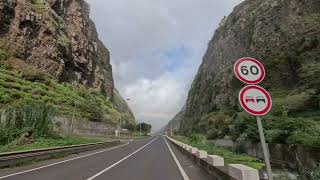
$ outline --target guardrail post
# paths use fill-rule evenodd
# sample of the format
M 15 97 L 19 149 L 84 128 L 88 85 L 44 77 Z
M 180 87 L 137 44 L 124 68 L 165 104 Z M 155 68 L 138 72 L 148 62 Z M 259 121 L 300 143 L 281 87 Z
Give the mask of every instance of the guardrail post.
M 237 180 L 259 180 L 259 175 L 258 170 L 252 168 L 241 164 L 229 164 L 228 167 L 228 174 Z
M 196 148 L 191 147 L 190 150 L 191 154 L 195 154 L 198 149 Z
M 207 158 L 207 152 L 202 150 L 197 150 L 196 152 L 196 156 L 201 159 L 203 159 Z
M 208 155 L 207 157 L 207 161 L 210 165 L 215 166 L 224 166 L 224 158 L 221 157 L 216 155 Z

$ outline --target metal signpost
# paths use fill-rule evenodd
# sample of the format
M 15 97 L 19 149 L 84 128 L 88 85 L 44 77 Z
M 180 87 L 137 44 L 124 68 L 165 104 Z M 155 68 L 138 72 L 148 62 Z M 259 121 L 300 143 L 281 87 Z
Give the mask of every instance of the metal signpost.
M 272 106 L 272 100 L 270 94 L 263 88 L 253 84 L 258 84 L 264 79 L 265 75 L 265 70 L 262 64 L 257 60 L 253 58 L 240 58 L 234 65 L 234 72 L 239 80 L 249 85 L 245 86 L 239 93 L 239 101 L 244 110 L 250 114 L 256 116 L 260 138 L 263 150 L 268 176 L 269 180 L 273 180 L 272 172 L 270 163 L 269 154 L 263 131 L 263 125 L 262 127 L 261 117 L 269 112 Z

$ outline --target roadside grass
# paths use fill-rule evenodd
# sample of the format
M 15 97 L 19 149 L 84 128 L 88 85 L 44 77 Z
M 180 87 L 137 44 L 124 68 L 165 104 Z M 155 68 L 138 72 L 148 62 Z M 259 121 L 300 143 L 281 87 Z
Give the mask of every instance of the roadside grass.
M 173 138 L 179 141 L 201 150 L 207 151 L 208 154 L 220 156 L 224 158 L 225 164 L 243 164 L 256 169 L 261 169 L 265 166 L 263 162 L 256 158 L 243 154 L 238 154 L 229 150 L 215 146 L 206 142 L 206 140 L 194 141 L 187 137 L 183 136 L 174 136 Z
M 140 136 L 140 132 L 134 132 L 132 135 L 133 138 L 136 139 L 142 139 L 150 137 L 152 137 L 146 133 L 141 133 L 141 134 Z
M 34 143 L 30 144 L 22 145 L 16 145 L 15 141 L 7 145 L 1 146 L 0 147 L 0 153 L 8 152 L 21 151 L 25 151 L 38 149 L 49 148 L 66 146 L 93 143 L 104 142 L 111 139 L 109 139 L 105 137 L 85 136 L 67 136 L 67 137 L 47 138 L 42 138 L 36 139 Z
M 136 135 L 132 137 L 137 140 L 142 139 L 148 138 L 151 136 L 145 135 L 140 135 L 142 136 L 138 135 Z
M 137 133 L 134 133 L 130 134 L 121 134 L 121 137 L 120 138 L 113 135 L 109 135 L 105 136 L 106 138 L 110 139 L 114 139 L 129 140 L 137 140 L 147 138 L 151 136 L 147 135 L 141 135 L 141 136 Z

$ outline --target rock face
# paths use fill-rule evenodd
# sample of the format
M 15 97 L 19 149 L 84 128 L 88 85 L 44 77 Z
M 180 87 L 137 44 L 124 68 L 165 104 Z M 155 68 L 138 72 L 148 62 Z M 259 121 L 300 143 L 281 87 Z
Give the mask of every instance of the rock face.
M 176 114 L 172 120 L 168 123 L 167 127 L 170 128 L 172 127 L 173 131 L 178 131 L 180 127 L 180 123 L 183 119 L 185 115 L 186 107 L 185 105 L 180 112 Z
M 14 57 L 22 60 L 40 70 L 49 74 L 60 82 L 66 82 L 83 85 L 87 87 L 99 89 L 110 98 L 113 98 L 114 85 L 113 80 L 109 52 L 98 38 L 95 26 L 89 18 L 89 5 L 83 0 L 0 0 L 0 48 L 5 49 Z
M 242 111 L 238 104 L 237 97 L 239 91 L 244 85 L 238 81 L 234 75 L 232 70 L 233 64 L 238 58 L 250 56 L 261 60 L 265 66 L 267 74 L 262 86 L 269 90 L 274 100 L 274 112 L 280 107 L 286 107 L 288 113 L 300 112 L 312 109 L 319 109 L 320 78 L 320 0 L 246 0 L 235 8 L 233 12 L 221 22 L 220 26 L 215 33 L 209 44 L 200 67 L 188 95 L 185 114 L 181 121 L 181 130 L 186 133 L 191 132 L 201 132 L 209 131 L 211 127 L 221 119 L 216 112 L 226 112 L 228 118 L 224 119 L 224 122 L 234 118 L 236 113 Z
M 114 89 L 114 96 L 113 100 L 114 104 L 116 107 L 118 111 L 122 113 L 122 117 L 121 115 L 124 124 L 127 124 L 131 122 L 134 122 L 134 115 L 127 103 L 125 99 L 122 98 L 118 90 L 116 89 Z

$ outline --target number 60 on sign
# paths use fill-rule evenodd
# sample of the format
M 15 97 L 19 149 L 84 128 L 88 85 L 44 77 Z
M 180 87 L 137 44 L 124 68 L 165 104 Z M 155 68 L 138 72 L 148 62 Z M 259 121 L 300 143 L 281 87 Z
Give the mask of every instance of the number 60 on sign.
M 257 84 L 261 82 L 264 79 L 265 75 L 265 70 L 262 64 L 257 60 L 253 58 L 245 57 L 247 58 L 242 58 L 238 60 L 234 66 L 234 72 L 239 80 L 247 84 Z

